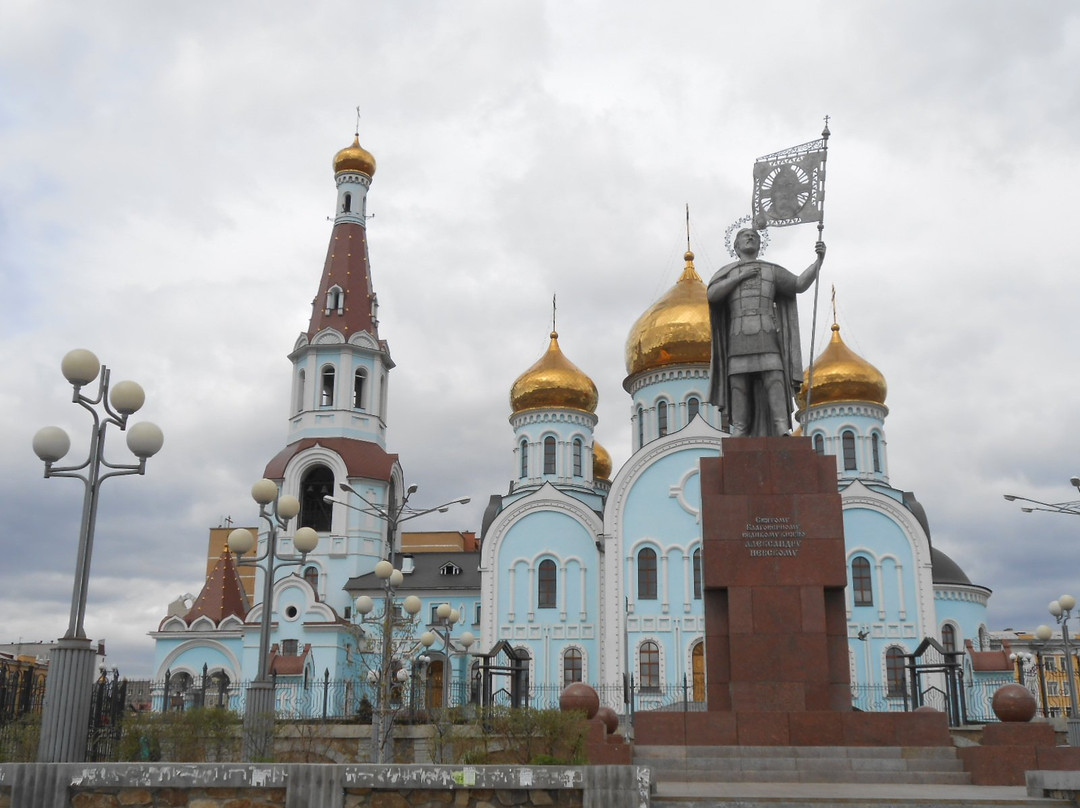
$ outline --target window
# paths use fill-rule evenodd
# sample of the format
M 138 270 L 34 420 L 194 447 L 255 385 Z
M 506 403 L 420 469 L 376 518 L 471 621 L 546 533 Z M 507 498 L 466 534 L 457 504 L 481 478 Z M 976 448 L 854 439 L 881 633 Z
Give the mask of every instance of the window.
M 656 642 L 646 641 L 639 648 L 639 672 L 640 686 L 643 690 L 648 689 L 657 690 L 660 686 L 660 671 L 659 648 Z
M 284 639 L 282 642 L 281 652 L 282 656 L 298 656 L 298 639 Z
M 668 406 L 666 402 L 660 401 L 657 406 L 658 435 L 661 437 L 666 435 L 668 432 Z
M 295 410 L 300 413 L 304 408 L 305 391 L 306 375 L 304 370 L 300 370 L 297 379 L 297 394 Z
M 480 624 L 482 615 L 481 608 L 481 604 L 478 602 L 473 605 L 475 606 L 474 613 L 473 624 L 476 625 Z
M 546 559 L 540 563 L 538 571 L 538 590 L 537 607 L 543 609 L 556 609 L 557 590 L 556 567 L 555 562 L 550 559 Z
M 905 680 L 904 657 L 902 651 L 896 647 L 890 647 L 886 653 L 887 695 L 891 697 L 903 695 L 905 688 Z
M 364 401 L 365 385 L 367 378 L 367 373 L 365 369 L 361 368 L 356 370 L 354 375 L 353 396 L 353 407 L 356 409 L 365 409 Z
M 351 212 L 351 194 L 347 192 L 344 196 L 343 208 L 343 212 Z
M 637 440 L 639 448 L 644 445 L 644 413 L 643 408 L 639 406 L 637 409 Z
M 875 432 L 872 436 L 871 442 L 873 470 L 876 474 L 881 472 L 879 436 Z
M 1049 656 L 1044 658 L 1044 670 L 1046 671 L 1053 672 L 1057 670 L 1056 657 Z
M 313 565 L 305 567 L 303 574 L 303 578 L 311 587 L 314 592 L 318 593 L 319 573 L 318 568 Z
M 870 562 L 865 557 L 856 557 L 852 562 L 851 568 L 854 605 L 859 606 L 873 606 L 873 601 L 871 571 Z
M 563 686 L 573 683 L 582 681 L 583 667 L 583 661 L 582 652 L 576 648 L 571 648 L 566 650 L 563 656 Z
M 855 450 L 855 437 L 853 431 L 846 431 L 842 433 L 842 444 L 844 467 L 845 470 L 857 470 Z
M 687 420 L 689 424 L 699 413 L 700 405 L 699 399 L 692 397 L 687 400 Z
M 1046 682 L 1047 690 L 1047 694 L 1050 696 L 1056 696 L 1060 695 L 1059 684 L 1057 681 Z
M 450 605 L 448 604 L 435 603 L 430 605 L 430 615 L 429 624 L 434 625 L 442 622 L 438 615 L 438 610 L 441 605 Z
M 638 579 L 637 588 L 637 596 L 639 600 L 657 600 L 657 554 L 652 548 L 644 548 L 638 553 L 637 566 Z
M 543 447 L 544 453 L 544 475 L 554 475 L 556 472 L 556 443 L 555 438 L 550 436 L 544 439 Z
M 335 368 L 331 365 L 327 365 L 322 369 L 320 397 L 320 405 L 326 407 L 333 406 L 334 400 Z
M 528 444 L 526 440 L 522 440 L 520 446 L 520 477 L 523 479 L 528 476 Z
M 444 576 L 449 575 L 458 575 L 462 573 L 462 568 L 452 562 L 448 562 L 441 567 L 439 573 Z
M 334 473 L 326 466 L 319 465 L 311 468 L 302 477 L 300 487 L 300 497 L 301 507 L 297 527 L 310 527 L 319 532 L 328 532 L 331 528 L 332 505 L 324 500 L 325 495 L 332 495 L 334 490 Z
M 951 624 L 944 624 L 941 632 L 942 646 L 946 652 L 953 652 L 957 651 L 956 638 L 956 628 Z
M 335 285 L 327 291 L 325 314 L 329 314 L 336 311 L 340 315 L 344 310 L 344 292 L 340 286 Z
M 816 433 L 813 440 L 814 450 L 820 455 L 825 455 L 824 439 L 822 433 Z
M 702 580 L 701 557 L 701 549 L 699 548 L 694 551 L 692 558 L 693 574 L 693 599 L 698 600 L 702 599 Z
M 573 476 L 578 477 L 583 477 L 583 445 L 581 439 L 575 439 L 573 443 Z

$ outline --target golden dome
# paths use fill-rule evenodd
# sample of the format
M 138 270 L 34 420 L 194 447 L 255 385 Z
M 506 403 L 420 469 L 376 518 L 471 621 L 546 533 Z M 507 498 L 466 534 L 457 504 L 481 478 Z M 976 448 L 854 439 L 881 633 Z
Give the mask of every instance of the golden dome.
M 871 364 L 848 348 L 841 338 L 839 325 L 833 322 L 831 341 L 813 365 L 813 388 L 810 405 L 844 401 L 863 401 L 884 405 L 887 393 L 887 385 L 883 374 Z M 803 386 L 797 398 L 800 408 L 805 408 L 809 369 L 804 373 Z
M 591 379 L 565 357 L 559 346 L 557 332 L 551 331 L 550 344 L 545 354 L 513 383 L 510 393 L 510 403 L 514 414 L 525 410 L 558 408 L 575 409 L 591 413 L 595 411 L 598 400 L 597 388 Z
M 626 344 L 626 366 L 628 375 L 675 364 L 701 363 L 709 364 L 711 356 L 710 320 L 705 285 L 693 266 L 694 253 L 687 251 L 684 256 L 686 265 L 678 281 L 639 318 L 630 331 Z
M 594 440 L 593 449 L 593 478 L 600 480 L 610 480 L 612 468 L 612 461 L 609 452 L 599 442 Z
M 375 172 L 376 164 L 375 159 L 372 154 L 359 145 L 358 134 L 351 145 L 338 151 L 334 158 L 333 163 L 335 174 L 343 172 L 356 172 L 372 177 Z

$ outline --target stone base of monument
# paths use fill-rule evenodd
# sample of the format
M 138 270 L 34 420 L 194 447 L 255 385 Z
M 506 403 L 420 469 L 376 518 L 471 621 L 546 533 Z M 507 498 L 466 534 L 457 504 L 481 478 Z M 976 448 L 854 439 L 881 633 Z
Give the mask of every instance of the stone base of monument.
M 876 713 L 821 711 L 777 712 L 708 712 L 652 712 L 635 714 L 635 744 L 652 745 L 722 746 L 950 746 L 952 742 L 945 713 Z
M 958 753 L 976 785 L 1025 785 L 1025 772 L 1036 770 L 1080 771 L 1080 749 L 1056 745 L 1056 738 L 1054 728 L 1046 723 L 1003 722 L 999 724 L 986 724 L 980 745 L 957 749 Z

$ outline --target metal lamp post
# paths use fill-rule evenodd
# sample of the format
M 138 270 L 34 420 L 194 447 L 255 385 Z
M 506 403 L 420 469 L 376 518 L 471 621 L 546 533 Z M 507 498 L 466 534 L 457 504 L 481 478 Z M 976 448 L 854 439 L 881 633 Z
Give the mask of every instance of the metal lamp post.
M 1033 658 L 1032 654 L 1028 653 L 1018 653 L 1012 652 L 1008 658 L 1014 663 L 1016 670 L 1017 680 L 1020 685 L 1025 685 L 1025 665 L 1030 664 Z
M 158 452 L 163 444 L 163 434 L 157 426 L 149 422 L 135 424 L 127 431 L 128 418 L 142 407 L 146 397 L 142 387 L 133 381 L 121 381 L 110 389 L 110 372 L 91 351 L 77 349 L 65 354 L 60 368 L 74 389 L 72 401 L 90 412 L 93 423 L 88 458 L 80 464 L 60 467 L 53 465 L 65 456 L 70 448 L 70 439 L 64 430 L 56 426 L 42 428 L 33 437 L 33 450 L 45 464 L 45 477 L 73 477 L 83 481 L 85 489 L 68 630 L 51 654 L 38 754 L 38 762 L 82 762 L 85 758 L 96 650 L 85 635 L 84 621 L 100 484 L 110 477 L 145 473 L 146 460 Z M 104 459 L 103 452 L 107 429 L 110 424 L 127 433 L 127 446 L 140 462 L 134 464 L 113 464 Z M 88 396 L 81 389 L 97 379 L 97 392 Z
M 1068 626 L 1068 622 L 1076 605 L 1076 598 L 1066 593 L 1057 600 L 1050 602 L 1048 609 L 1050 613 L 1061 627 L 1067 674 L 1070 703 L 1070 714 L 1067 720 L 1067 734 L 1069 746 L 1080 747 L 1080 714 L 1076 691 L 1076 680 Z M 1050 639 L 1053 632 L 1048 625 L 1040 625 L 1035 632 L 1036 637 L 1044 642 Z
M 453 649 L 451 636 L 454 625 L 462 620 L 462 616 L 457 609 L 453 609 L 448 603 L 441 603 L 436 610 L 436 620 L 432 625 L 433 631 L 427 631 L 421 636 L 420 643 L 429 650 L 437 638 L 442 640 L 443 645 L 445 662 L 442 680 L 442 704 L 444 708 L 449 708 L 450 681 L 452 676 L 452 667 Z M 463 647 L 466 654 L 475 641 L 475 636 L 470 632 L 465 632 L 458 639 L 458 643 Z
M 389 707 L 393 682 L 404 683 L 408 678 L 408 672 L 401 660 L 395 660 L 393 638 L 396 614 L 394 600 L 397 588 L 403 581 L 404 575 L 384 558 L 376 564 L 374 572 L 384 587 L 383 612 L 376 618 L 380 625 L 381 636 L 380 663 L 378 669 L 370 670 L 368 676 L 369 682 L 377 685 L 376 700 L 372 715 L 372 740 L 371 763 L 386 763 L 386 751 L 392 728 Z M 404 598 L 401 605 L 410 622 L 423 606 L 419 597 L 411 595 Z M 365 620 L 374 608 L 374 600 L 365 594 L 355 599 L 356 610 Z
M 300 560 L 280 555 L 278 551 L 279 532 L 287 529 L 288 522 L 300 512 L 300 501 L 292 495 L 280 495 L 276 482 L 264 478 L 255 483 L 251 490 L 252 497 L 259 506 L 259 515 L 268 525 L 266 548 L 262 554 L 253 559 L 242 559 L 241 556 L 251 550 L 256 542 L 250 531 L 240 528 L 233 530 L 228 537 L 229 550 L 236 554 L 237 565 L 254 566 L 263 572 L 263 591 L 257 675 L 248 685 L 245 704 L 243 753 L 246 760 L 265 760 L 270 758 L 275 709 L 274 684 L 268 672 L 268 663 L 274 578 L 276 568 L 304 564 L 307 556 L 318 545 L 318 533 L 310 527 L 301 527 L 294 533 L 293 546 L 301 552 Z
M 1080 515 L 1080 500 L 1055 503 L 1049 503 L 1022 496 L 1011 494 L 1002 495 L 1006 501 L 1012 502 L 1029 503 L 1021 506 L 1021 512 L 1030 513 L 1037 511 L 1041 511 L 1071 515 Z M 1080 477 L 1074 476 L 1069 479 L 1072 486 L 1080 490 Z

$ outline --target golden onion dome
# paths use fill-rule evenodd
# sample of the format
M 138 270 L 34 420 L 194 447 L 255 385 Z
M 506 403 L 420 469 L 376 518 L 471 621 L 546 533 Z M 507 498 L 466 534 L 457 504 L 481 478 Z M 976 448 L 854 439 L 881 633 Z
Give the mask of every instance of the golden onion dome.
M 861 401 L 884 405 L 887 393 L 886 379 L 879 370 L 848 348 L 841 338 L 839 325 L 834 322 L 830 342 L 813 365 L 813 390 L 810 397 L 812 405 L 846 401 Z M 798 396 L 799 408 L 805 408 L 809 374 L 809 368 L 804 372 L 803 387 Z
M 612 468 L 612 461 L 609 452 L 599 442 L 594 440 L 593 449 L 593 478 L 599 480 L 610 480 Z
M 598 400 L 597 388 L 589 377 L 566 358 L 559 346 L 557 332 L 551 331 L 550 344 L 545 354 L 513 383 L 510 393 L 510 402 L 514 415 L 525 410 L 558 408 L 579 410 L 590 413 L 595 411 Z
M 711 356 L 710 320 L 705 285 L 695 269 L 693 252 L 687 251 L 684 256 L 686 265 L 678 281 L 639 318 L 631 329 L 627 340 L 625 353 L 627 373 L 631 376 L 641 372 L 675 364 L 709 363 Z
M 375 172 L 376 164 L 375 159 L 372 154 L 359 145 L 358 134 L 351 145 L 338 151 L 333 160 L 333 165 L 335 174 L 343 172 L 356 172 L 372 177 Z

